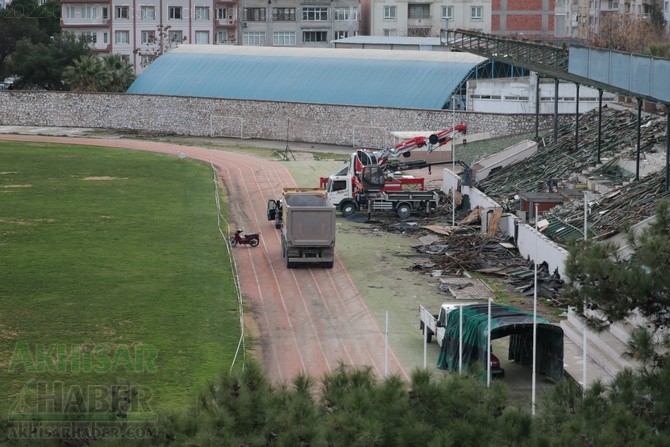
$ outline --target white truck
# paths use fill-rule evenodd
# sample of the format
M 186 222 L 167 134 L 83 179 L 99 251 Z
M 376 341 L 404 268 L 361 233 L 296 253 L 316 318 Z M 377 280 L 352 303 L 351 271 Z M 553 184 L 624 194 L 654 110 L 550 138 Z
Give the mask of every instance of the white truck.
M 438 344 L 442 350 L 444 344 L 447 325 L 451 318 L 458 320 L 460 313 L 459 308 L 468 306 L 479 303 L 467 302 L 462 303 L 443 303 L 440 308 L 439 314 L 435 315 L 422 306 L 420 306 L 420 329 L 427 343 L 431 342 L 433 335 L 435 335 Z M 498 378 L 503 378 L 505 374 L 505 370 L 501 367 L 499 359 L 491 351 L 490 355 L 491 369 L 491 377 Z
M 431 342 L 434 335 L 436 336 L 437 343 L 441 348 L 445 335 L 445 328 L 446 328 L 450 312 L 456 310 L 457 312 L 453 315 L 458 319 L 458 312 L 459 307 L 471 305 L 477 303 L 469 302 L 465 302 L 463 303 L 444 303 L 441 305 L 439 314 L 435 315 L 421 305 L 420 308 L 420 330 L 423 333 L 427 343 Z

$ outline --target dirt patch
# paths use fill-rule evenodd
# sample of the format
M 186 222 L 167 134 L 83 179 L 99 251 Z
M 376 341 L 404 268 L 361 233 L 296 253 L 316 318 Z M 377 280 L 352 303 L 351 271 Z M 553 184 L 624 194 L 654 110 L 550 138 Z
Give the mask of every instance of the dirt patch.
M 81 180 L 88 181 L 98 181 L 117 180 L 123 180 L 128 178 L 124 178 L 105 176 L 89 176 L 91 177 L 86 177 Z
M 29 188 L 33 186 L 29 184 L 14 184 L 12 185 L 1 185 L 0 187 L 5 188 Z

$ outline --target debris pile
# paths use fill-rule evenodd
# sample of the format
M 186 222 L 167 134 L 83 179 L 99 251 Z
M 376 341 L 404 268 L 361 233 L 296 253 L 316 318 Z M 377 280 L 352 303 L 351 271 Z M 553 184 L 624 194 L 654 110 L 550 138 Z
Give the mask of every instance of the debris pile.
M 464 226 L 450 227 L 435 225 L 418 227 L 433 232 L 430 243 L 415 247 L 415 251 L 426 256 L 430 261 L 411 264 L 409 269 L 413 271 L 426 272 L 433 274 L 454 276 L 459 277 L 468 272 L 474 272 L 500 278 L 516 293 L 534 296 L 535 268 L 532 262 L 521 257 L 514 245 L 501 238 L 488 236 L 475 226 Z M 546 298 L 556 305 L 562 305 L 560 294 L 563 282 L 557 271 L 549 274 L 547 264 L 538 266 L 537 280 L 538 284 L 538 296 Z

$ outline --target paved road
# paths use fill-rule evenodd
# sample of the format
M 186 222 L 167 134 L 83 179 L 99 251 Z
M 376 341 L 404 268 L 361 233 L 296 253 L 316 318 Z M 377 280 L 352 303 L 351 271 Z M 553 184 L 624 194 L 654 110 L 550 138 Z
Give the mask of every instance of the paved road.
M 341 261 L 337 258 L 333 269 L 286 269 L 281 254 L 279 235 L 278 231 L 269 231 L 266 213 L 267 198 L 280 196 L 282 188 L 295 186 L 291 175 L 281 164 L 252 156 L 203 148 L 128 139 L 110 139 L 59 137 L 0 134 L 0 140 L 39 141 L 113 147 L 164 153 L 176 156 L 181 152 L 190 158 L 213 164 L 225 185 L 229 200 L 230 229 L 239 227 L 251 231 L 263 228 L 260 247 L 237 246 L 233 251 L 240 279 L 241 291 L 251 308 L 259 330 L 258 338 L 262 345 L 263 359 L 269 379 L 276 382 L 289 381 L 301 372 L 317 378 L 337 367 L 340 362 L 347 365 L 368 366 L 379 376 L 383 376 L 387 367 L 389 372 L 409 377 L 392 351 L 385 358 L 383 333 Z

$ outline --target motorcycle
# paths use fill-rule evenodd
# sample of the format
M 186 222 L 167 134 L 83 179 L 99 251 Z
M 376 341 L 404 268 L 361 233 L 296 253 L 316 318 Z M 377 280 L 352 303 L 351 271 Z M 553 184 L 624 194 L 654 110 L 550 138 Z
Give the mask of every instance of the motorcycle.
M 233 236 L 230 237 L 230 244 L 234 247 L 239 244 L 244 245 L 249 245 L 252 247 L 256 247 L 259 243 L 259 233 L 249 233 L 242 236 L 242 229 L 238 229 Z

